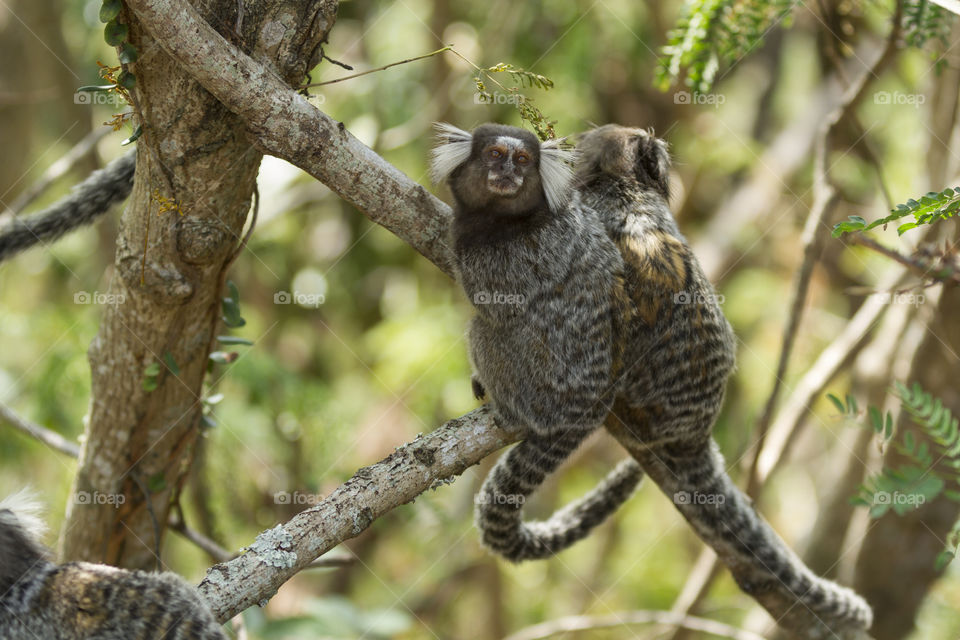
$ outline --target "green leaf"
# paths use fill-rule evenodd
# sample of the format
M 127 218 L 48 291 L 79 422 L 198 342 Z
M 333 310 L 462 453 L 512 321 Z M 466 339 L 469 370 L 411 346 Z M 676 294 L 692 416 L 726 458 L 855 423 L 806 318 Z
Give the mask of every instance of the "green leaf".
M 873 406 L 869 406 L 868 409 L 869 418 L 875 432 L 879 434 L 883 432 L 883 417 L 880 410 Z
M 121 146 L 125 146 L 130 144 L 136 141 L 143 134 L 142 126 L 138 125 L 135 129 L 131 136 L 127 138 L 121 142 Z
M 885 428 L 884 433 L 884 439 L 889 440 L 893 435 L 894 423 L 892 413 L 888 412 L 886 416 Z
M 136 85 L 136 78 L 134 74 L 125 70 L 121 71 L 117 78 L 118 84 L 129 91 L 134 89 Z
M 224 345 L 240 345 L 251 346 L 254 344 L 251 340 L 237 336 L 222 335 L 217 337 L 218 342 Z
M 825 395 L 842 414 L 846 413 L 846 408 L 842 401 L 835 395 L 831 393 Z
M 952 562 L 955 557 L 955 551 L 946 549 L 938 553 L 935 560 L 935 571 L 940 572 L 944 570 Z
M 144 370 L 145 375 L 150 376 L 158 376 L 161 370 L 159 363 L 155 362 L 151 362 Z
M 910 223 L 905 223 L 897 227 L 897 231 L 898 235 L 903 235 L 907 231 L 918 227 L 919 225 L 917 223 L 909 222 Z
M 851 395 L 847 393 L 846 398 L 848 410 L 851 415 L 854 415 L 858 413 L 858 405 L 856 399 Z
M 103 0 L 99 13 L 99 18 L 101 22 L 108 23 L 115 19 L 119 14 L 122 8 L 121 0 Z
M 153 493 L 156 493 L 164 490 L 167 485 L 166 478 L 162 472 L 159 472 L 149 477 L 147 484 L 148 490 Z
M 165 351 L 163 357 L 165 363 L 173 375 L 177 376 L 181 373 L 178 365 L 175 360 L 173 355 L 169 351 Z
M 107 43 L 112 46 L 119 46 L 126 40 L 129 34 L 128 26 L 125 24 L 116 22 L 116 20 L 112 20 L 106 24 L 104 31 L 104 38 Z
M 144 391 L 151 392 L 155 390 L 158 386 L 158 381 L 156 377 L 145 377 L 142 381 L 141 386 Z
M 220 403 L 224 398 L 224 394 L 218 393 L 204 398 L 203 402 L 208 405 L 215 405 Z
M 218 424 L 213 417 L 205 414 L 201 416 L 201 426 L 206 429 L 217 428 Z
M 114 84 L 108 85 L 87 85 L 77 88 L 77 92 L 100 92 L 109 91 L 114 89 L 118 86 Z
M 138 50 L 129 42 L 122 43 L 118 57 L 119 61 L 124 64 L 130 64 L 135 62 L 138 58 Z

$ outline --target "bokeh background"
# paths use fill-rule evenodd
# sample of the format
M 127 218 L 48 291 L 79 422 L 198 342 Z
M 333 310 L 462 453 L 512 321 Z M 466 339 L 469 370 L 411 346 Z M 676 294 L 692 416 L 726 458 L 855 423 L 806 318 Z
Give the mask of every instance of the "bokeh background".
M 660 51 L 681 10 L 679 3 L 625 0 L 454 2 L 450 0 L 344 0 L 325 53 L 361 71 L 451 45 L 482 68 L 503 62 L 546 76 L 554 82 L 553 90 L 522 89 L 564 136 L 607 122 L 651 128 L 669 141 L 675 161 L 672 205 L 682 228 L 703 258 L 738 337 L 738 368 L 715 432 L 733 475 L 741 479 L 759 413 L 772 385 L 793 279 L 802 258 L 801 229 L 812 202 L 810 147 L 820 120 L 837 91 L 831 84 L 830 46 L 857 72 L 857 56 L 870 57 L 890 26 L 891 2 L 832 2 L 795 8 L 788 29 L 779 23 L 750 55 L 722 69 L 711 93 L 697 96 L 681 83 L 663 91 L 653 85 Z M 247 325 L 230 333 L 253 341 L 233 364 L 216 366 L 209 378 L 211 394 L 220 394 L 184 502 L 190 525 L 234 551 L 417 435 L 473 408 L 463 334 L 471 309 L 456 285 L 411 249 L 293 166 L 266 157 L 259 178 L 261 205 L 256 231 L 231 272 Z M 245 613 L 252 638 L 499 638 L 524 626 L 567 614 L 671 608 L 702 548 L 667 498 L 649 485 L 587 540 L 549 561 L 510 566 L 483 553 L 472 525 L 473 498 L 491 459 L 463 476 L 382 518 L 334 554 L 355 558 L 345 567 L 305 571 L 285 585 L 265 609 Z M 36 248 L 0 266 L 0 402 L 73 440 L 81 434 L 91 388 L 86 349 L 97 332 L 101 306 L 77 303 L 77 292 L 105 292 L 112 275 L 118 212 L 53 246 Z M 113 65 L 116 53 L 101 39 L 97 0 L 4 0 L 0 5 L 0 200 L 8 205 L 69 149 L 112 117 L 116 105 L 75 104 L 75 88 L 97 82 L 97 60 Z M 512 104 L 478 104 L 473 68 L 451 52 L 313 91 L 315 103 L 401 170 L 449 201 L 445 187 L 430 185 L 426 167 L 433 120 L 468 128 L 485 121 L 522 124 Z M 879 157 L 886 185 L 896 203 L 942 185 L 929 185 L 933 139 L 927 98 L 941 80 L 935 65 L 957 65 L 942 43 L 904 50 L 875 86 L 858 112 L 870 142 L 869 149 L 852 129 L 848 148 L 830 154 L 831 172 L 843 188 L 842 214 L 877 218 L 887 210 L 869 156 Z M 791 545 L 802 551 L 837 468 L 837 452 L 860 427 L 843 422 L 826 399 L 814 406 L 801 439 L 761 492 L 760 509 Z M 865 299 L 861 287 L 873 287 L 889 264 L 878 255 L 831 240 L 817 268 L 786 384 L 787 392 Z M 31 484 L 46 501 L 54 545 L 75 462 L 7 428 L 0 427 L 0 496 Z M 530 512 L 544 514 L 590 488 L 624 454 L 607 434 L 598 434 L 537 496 Z M 960 635 L 960 578 L 954 565 L 926 601 L 914 638 L 945 639 Z M 699 614 L 735 625 L 762 614 L 724 573 Z M 126 151 L 119 144 L 129 131 L 105 135 L 91 154 L 27 208 L 32 211 L 54 201 L 93 169 Z M 166 566 L 198 582 L 211 559 L 177 535 L 167 535 Z M 591 639 L 664 637 L 664 628 L 637 625 L 568 636 Z M 324 60 L 311 74 L 315 83 L 350 73 Z M 838 552 L 841 579 L 855 556 L 856 538 Z M 840 375 L 829 388 L 842 396 L 856 383 L 855 373 Z M 890 232 L 891 245 L 909 246 Z M 301 294 L 288 304 L 283 292 Z

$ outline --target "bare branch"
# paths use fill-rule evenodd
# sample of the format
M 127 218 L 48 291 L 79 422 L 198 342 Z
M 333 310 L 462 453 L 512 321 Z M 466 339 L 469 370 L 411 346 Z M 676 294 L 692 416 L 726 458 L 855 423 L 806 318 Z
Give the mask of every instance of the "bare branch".
M 710 620 L 665 611 L 649 610 L 634 611 L 594 616 L 573 616 L 565 617 L 532 626 L 507 636 L 504 640 L 536 640 L 563 633 L 613 627 L 622 627 L 629 624 L 664 624 L 695 631 L 699 631 L 735 640 L 764 640 L 762 636 L 755 633 Z
M 59 434 L 40 425 L 27 420 L 19 416 L 10 409 L 4 405 L 0 404 L 0 420 L 35 439 L 60 452 L 76 459 L 79 455 L 79 445 L 68 440 Z
M 451 216 L 449 207 L 360 142 L 343 126 L 316 108 L 273 73 L 246 55 L 216 32 L 185 0 L 132 0 L 128 4 L 168 54 L 229 109 L 245 121 L 251 136 L 262 151 L 289 161 L 322 182 L 376 223 L 381 225 L 409 244 L 448 274 L 452 274 L 452 262 L 445 241 Z
M 338 544 L 363 532 L 374 520 L 398 506 L 412 501 L 423 492 L 444 483 L 516 438 L 492 425 L 488 411 L 482 408 L 448 422 L 433 432 L 401 447 L 382 461 L 357 471 L 352 478 L 315 506 L 300 513 L 286 523 L 260 534 L 244 555 L 230 561 L 210 568 L 199 589 L 220 621 L 225 621 L 252 605 L 269 599 L 285 581 Z

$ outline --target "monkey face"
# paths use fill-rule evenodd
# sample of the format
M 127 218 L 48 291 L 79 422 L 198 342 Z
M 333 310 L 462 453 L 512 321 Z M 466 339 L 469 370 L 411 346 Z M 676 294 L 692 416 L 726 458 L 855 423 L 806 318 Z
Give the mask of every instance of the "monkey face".
M 435 181 L 448 180 L 460 210 L 475 213 L 483 212 L 509 216 L 524 215 L 540 209 L 558 210 L 565 205 L 571 194 L 572 173 L 569 166 L 572 156 L 570 151 L 561 147 L 558 139 L 542 143 L 530 132 L 519 128 L 496 124 L 483 124 L 470 133 L 445 124 L 438 124 L 439 143 L 432 152 L 431 170 Z
M 480 155 L 487 170 L 486 186 L 493 195 L 506 198 L 515 197 L 520 192 L 525 180 L 532 175 L 536 176 L 536 170 L 533 166 L 534 158 L 531 152 L 522 141 L 515 138 L 504 136 L 498 136 L 483 148 Z

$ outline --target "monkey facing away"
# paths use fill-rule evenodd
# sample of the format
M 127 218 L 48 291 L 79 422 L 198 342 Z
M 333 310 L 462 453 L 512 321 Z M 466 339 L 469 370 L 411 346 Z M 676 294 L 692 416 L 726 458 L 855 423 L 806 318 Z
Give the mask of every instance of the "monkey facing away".
M 512 561 L 548 557 L 578 541 L 619 507 L 632 493 L 643 474 L 632 459 L 618 465 L 592 492 L 541 522 L 523 523 L 522 509 L 525 499 L 602 423 L 609 410 L 621 357 L 630 304 L 623 289 L 623 263 L 593 212 L 571 200 L 570 153 L 552 142 L 542 143 L 531 133 L 514 127 L 486 124 L 469 133 L 448 125 L 438 125 L 440 140 L 431 157 L 434 180 L 448 179 L 454 199 L 453 248 L 458 279 L 476 311 L 469 328 L 469 351 L 475 371 L 474 388 L 479 396 L 489 393 L 497 422 L 505 428 L 519 431 L 524 439 L 500 459 L 487 478 L 477 498 L 477 523 L 484 546 Z
M 196 590 L 176 574 L 123 570 L 105 565 L 77 562 L 56 565 L 48 560 L 48 553 L 36 539 L 37 532 L 42 529 L 35 507 L 22 491 L 0 503 L 0 637 L 4 640 L 227 640 L 227 637 Z
M 109 210 L 110 206 L 125 199 L 132 189 L 136 160 L 136 152 L 130 152 L 112 162 L 102 169 L 94 172 L 72 190 L 70 194 L 41 212 L 16 218 L 7 224 L 0 227 L 0 263 L 37 244 L 51 242 L 78 228 L 92 223 Z
M 787 590 L 798 609 L 810 611 L 822 626 L 823 637 L 834 637 L 833 632 L 868 629 L 873 615 L 865 601 L 850 590 L 813 574 L 757 514 L 748 498 L 741 493 L 725 472 L 724 462 L 710 434 L 722 402 L 727 378 L 734 365 L 734 335 L 718 304 L 716 295 L 672 217 L 668 204 L 670 163 L 666 143 L 644 130 L 608 125 L 584 133 L 578 145 L 577 189 L 584 205 L 595 210 L 625 260 L 626 288 L 634 306 L 619 394 L 605 425 L 631 452 L 645 471 L 674 502 L 683 516 L 729 567 L 741 588 L 760 600 L 770 585 Z

